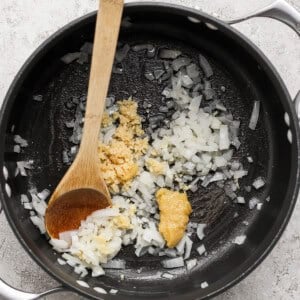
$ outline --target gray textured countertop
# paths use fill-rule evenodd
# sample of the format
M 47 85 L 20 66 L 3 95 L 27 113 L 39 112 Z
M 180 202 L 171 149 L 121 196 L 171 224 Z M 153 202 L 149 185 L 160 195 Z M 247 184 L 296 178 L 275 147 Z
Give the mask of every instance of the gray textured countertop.
M 50 0 L 0 0 L 0 105 L 9 86 L 15 75 L 26 59 L 38 45 L 63 25 L 76 18 L 96 9 L 98 1 L 92 0 Z M 282 238 L 270 255 L 257 269 L 238 285 L 216 299 L 246 300 L 285 299 L 300 299 L 300 203 L 298 203 L 291 220 Z M 267 56 L 276 67 L 286 84 L 293 98 L 300 88 L 300 41 L 296 34 L 286 26 L 276 21 L 267 19 L 254 19 L 235 26 L 238 29 L 254 42 Z M 27 254 L 15 237 L 2 213 L 0 217 L 0 277 L 14 286 L 27 291 L 38 292 L 56 286 L 56 282 L 43 271 Z M 195 7 L 221 18 L 226 19 L 237 17 L 271 2 L 270 0 L 176 0 L 170 2 Z M 65 300 L 83 298 L 71 293 L 51 295 L 47 299 L 59 300 L 63 296 Z M 300 0 L 288 1 L 300 10 Z

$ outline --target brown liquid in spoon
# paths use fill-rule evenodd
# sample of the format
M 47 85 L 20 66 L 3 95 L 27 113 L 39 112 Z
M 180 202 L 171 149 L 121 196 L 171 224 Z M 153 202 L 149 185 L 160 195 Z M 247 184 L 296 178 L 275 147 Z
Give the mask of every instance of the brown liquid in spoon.
M 59 237 L 59 233 L 72 230 L 75 230 L 79 228 L 82 220 L 84 220 L 92 213 L 97 210 L 103 209 L 109 206 L 110 203 L 107 202 L 107 197 L 95 190 L 91 189 L 82 189 L 78 190 L 74 190 L 64 194 L 58 199 L 60 201 L 55 201 L 48 206 L 46 215 L 45 220 L 46 227 L 48 232 L 51 232 L 51 237 L 58 239 Z

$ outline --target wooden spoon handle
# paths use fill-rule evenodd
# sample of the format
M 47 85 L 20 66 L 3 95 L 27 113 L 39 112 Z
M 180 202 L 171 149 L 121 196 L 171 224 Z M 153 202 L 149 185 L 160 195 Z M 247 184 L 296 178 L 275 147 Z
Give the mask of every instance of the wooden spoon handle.
M 100 5 L 96 23 L 94 42 L 92 59 L 89 83 L 84 127 L 80 150 L 85 152 L 85 154 L 95 155 L 95 151 L 97 151 L 98 139 L 102 117 L 105 106 L 105 101 L 108 91 L 111 75 L 116 49 L 123 9 L 123 0 L 100 0 Z

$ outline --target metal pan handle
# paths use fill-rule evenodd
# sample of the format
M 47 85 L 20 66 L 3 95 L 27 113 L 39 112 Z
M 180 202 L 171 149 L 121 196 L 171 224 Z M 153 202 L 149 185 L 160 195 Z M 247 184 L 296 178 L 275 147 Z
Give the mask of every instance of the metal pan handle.
M 292 6 L 284 0 L 277 0 L 270 4 L 252 13 L 250 13 L 240 18 L 228 21 L 226 22 L 229 24 L 235 24 L 249 19 L 255 17 L 268 17 L 283 22 L 291 28 L 300 36 L 300 13 Z
M 3 300 L 32 300 L 39 299 L 44 296 L 65 290 L 66 289 L 62 286 L 54 288 L 42 293 L 38 294 L 29 293 L 21 291 L 12 287 L 6 283 L 0 278 L 0 299 Z
M 228 21 L 225 21 L 229 24 L 236 24 L 243 21 L 250 19 L 254 17 L 268 17 L 283 22 L 296 32 L 300 37 L 300 12 L 295 9 L 294 7 L 284 0 L 277 0 L 270 4 L 252 13 L 250 13 L 240 18 Z M 300 90 L 294 100 L 295 109 L 300 121 Z

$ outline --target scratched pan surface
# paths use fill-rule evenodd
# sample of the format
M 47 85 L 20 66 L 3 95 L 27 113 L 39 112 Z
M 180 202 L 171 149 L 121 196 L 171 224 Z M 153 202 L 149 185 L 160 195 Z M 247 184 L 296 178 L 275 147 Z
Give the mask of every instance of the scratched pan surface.
M 247 206 L 233 204 L 216 185 L 188 194 L 193 207 L 192 221 L 208 224 L 204 242 L 208 255 L 199 257 L 194 249 L 190 256 L 198 259 L 198 266 L 189 272 L 182 268 L 170 271 L 175 277 L 171 280 L 160 278 L 163 271 L 160 262 L 162 258 L 147 255 L 140 258 L 135 257 L 133 246 L 124 247 L 118 256 L 126 261 L 126 271 L 107 271 L 106 276 L 99 278 L 85 278 L 91 287 L 100 286 L 106 289 L 114 288 L 120 290 L 116 296 L 108 295 L 102 298 L 127 299 L 151 298 L 200 299 L 217 294 L 238 281 L 253 269 L 273 246 L 285 226 L 295 202 L 298 171 L 298 165 L 291 161 L 297 161 L 298 145 L 296 119 L 285 88 L 273 69 L 260 52 L 230 29 L 214 20 L 209 20 L 221 30 L 212 30 L 203 23 L 193 23 L 186 16 L 193 16 L 207 21 L 210 17 L 174 7 L 161 7 L 153 5 L 130 5 L 124 13 L 131 17 L 132 27 L 122 28 L 120 42 L 132 45 L 151 42 L 157 49 L 164 47 L 180 50 L 196 62 L 200 52 L 208 58 L 214 69 L 213 86 L 222 101 L 235 118 L 241 121 L 241 148 L 234 154 L 249 171 L 249 175 L 240 181 L 241 193 L 248 201 L 253 195 L 263 200 L 270 194 L 271 202 L 264 205 L 261 211 L 249 210 Z M 71 146 L 69 139 L 71 133 L 64 123 L 74 117 L 75 110 L 67 108 L 65 104 L 72 96 L 86 96 L 90 64 L 63 64 L 59 58 L 66 53 L 78 51 L 84 42 L 93 40 L 93 30 L 95 18 L 94 13 L 76 22 L 53 37 L 31 58 L 14 83 L 8 95 L 1 117 L 1 137 L 5 136 L 1 143 L 1 162 L 8 167 L 11 176 L 8 181 L 13 191 L 12 199 L 3 195 L 4 207 L 11 225 L 24 246 L 47 271 L 68 286 L 87 296 L 100 298 L 92 289 L 86 289 L 75 284 L 78 277 L 69 266 L 60 266 L 57 262 L 57 257 L 46 240 L 29 221 L 29 213 L 22 208 L 19 197 L 33 185 L 39 189 L 48 188 L 53 189 L 66 171 L 66 167 L 62 162 L 62 151 Z M 113 74 L 109 93 L 121 100 L 131 95 L 138 101 L 148 100 L 152 103 L 151 114 L 155 115 L 162 102 L 161 92 L 165 85 L 147 81 L 143 75 L 146 64 L 155 66 L 161 63 L 158 58 L 150 59 L 144 54 L 131 51 L 123 62 L 124 74 Z M 33 159 L 36 165 L 27 178 L 12 177 L 16 160 Z M 13 146 L 11 128 L 15 124 L 14 132 L 29 140 L 29 145 L 24 154 L 12 154 Z M 254 100 L 262 100 L 262 109 L 256 131 L 247 129 Z M 259 192 L 246 193 L 244 188 L 259 176 L 267 177 L 267 186 Z M 294 138 L 292 145 L 286 138 L 288 128 L 283 119 L 285 111 L 290 115 L 291 131 Z M 231 241 L 239 234 L 247 234 L 247 241 L 239 247 Z M 31 101 L 34 94 L 43 94 L 43 102 Z M 206 280 L 210 286 L 204 290 L 199 285 Z M 253 156 L 254 164 L 248 164 L 246 157 Z M 226 87 L 226 93 L 219 92 L 221 85 Z M 195 249 L 199 243 L 193 236 Z M 125 280 L 120 280 L 120 274 L 125 274 Z M 140 105 L 140 114 L 145 113 Z

